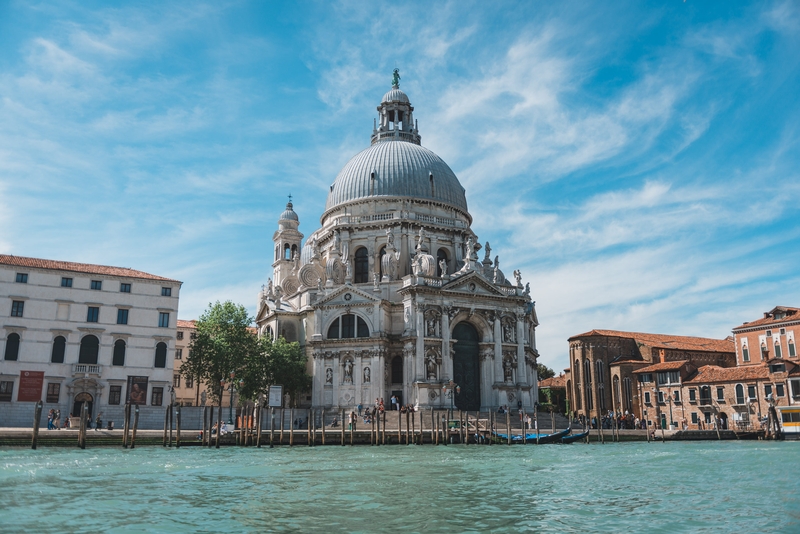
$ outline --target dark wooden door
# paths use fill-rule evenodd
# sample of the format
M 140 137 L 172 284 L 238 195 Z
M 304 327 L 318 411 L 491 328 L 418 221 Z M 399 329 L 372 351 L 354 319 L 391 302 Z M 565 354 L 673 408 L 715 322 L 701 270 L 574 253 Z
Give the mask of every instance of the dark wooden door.
M 460 393 L 455 395 L 454 404 L 461 410 L 468 410 L 472 411 L 479 410 L 481 405 L 480 388 L 480 368 L 478 343 L 479 339 L 478 333 L 474 326 L 464 321 L 455 326 L 452 337 L 456 340 L 453 359 L 454 373 L 454 380 L 461 388 Z

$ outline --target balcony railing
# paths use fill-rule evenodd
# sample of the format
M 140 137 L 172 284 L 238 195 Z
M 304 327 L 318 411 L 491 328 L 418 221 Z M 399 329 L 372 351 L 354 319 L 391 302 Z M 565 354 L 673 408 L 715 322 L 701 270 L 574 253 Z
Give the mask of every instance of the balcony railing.
M 102 372 L 102 366 L 94 364 L 73 364 L 73 375 L 80 374 L 87 374 L 100 375 Z

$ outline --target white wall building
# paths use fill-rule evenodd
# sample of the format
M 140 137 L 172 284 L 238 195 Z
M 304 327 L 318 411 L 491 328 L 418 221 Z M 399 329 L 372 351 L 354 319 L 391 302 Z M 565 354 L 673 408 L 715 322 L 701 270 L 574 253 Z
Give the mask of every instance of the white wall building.
M 140 405 L 140 427 L 157 428 L 163 424 L 163 407 L 169 403 L 172 380 L 178 305 L 181 282 L 131 269 L 4 255 L 0 255 L 0 426 L 31 426 L 35 401 L 44 400 L 44 414 L 51 408 L 60 410 L 62 421 L 85 401 L 93 417 L 102 412 L 104 421 L 114 420 L 117 426 L 122 424 L 123 406 L 128 398 Z
M 462 388 L 453 403 L 464 410 L 493 409 L 501 405 L 532 407 L 537 395 L 535 328 L 538 322 L 528 286 L 524 288 L 519 271 L 514 271 L 513 282 L 505 277 L 487 242 L 482 260 L 477 256 L 481 247 L 471 225 L 464 189 L 447 163 L 423 146 L 409 99 L 399 87 L 397 74 L 391 89 L 382 99 L 370 146 L 352 158 L 333 181 L 321 222 L 302 247 L 298 216 L 290 202 L 279 218 L 274 244 L 273 280 L 259 294 L 257 320 L 260 335 L 280 335 L 305 347 L 313 380 L 310 404 L 322 407 L 347 407 L 373 404 L 377 398 L 399 397 L 401 403 L 445 408 L 451 404 L 441 387 L 451 379 Z

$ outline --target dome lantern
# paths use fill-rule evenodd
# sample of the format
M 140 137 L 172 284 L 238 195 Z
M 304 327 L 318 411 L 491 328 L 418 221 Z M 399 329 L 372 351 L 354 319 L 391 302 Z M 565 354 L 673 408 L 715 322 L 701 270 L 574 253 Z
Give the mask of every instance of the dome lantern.
M 371 140 L 371 144 L 387 141 L 407 141 L 418 145 L 422 142 L 413 115 L 414 109 L 411 105 L 408 97 L 399 87 L 399 69 L 394 69 L 391 89 L 383 97 L 381 103 L 377 109 L 379 113 L 379 124 L 374 126 Z

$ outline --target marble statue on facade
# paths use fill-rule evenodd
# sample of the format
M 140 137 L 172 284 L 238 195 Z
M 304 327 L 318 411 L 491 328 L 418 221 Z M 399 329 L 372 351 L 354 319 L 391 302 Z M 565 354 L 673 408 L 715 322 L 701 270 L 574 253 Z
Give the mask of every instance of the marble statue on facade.
M 331 368 L 326 368 L 326 384 L 332 384 L 333 380 L 333 372 Z
M 523 287 L 521 279 L 521 271 L 519 270 L 514 270 L 513 272 L 514 278 L 515 276 L 516 285 L 519 289 Z
M 437 380 L 437 363 L 435 354 L 431 352 L 427 354 L 426 360 L 427 378 L 429 380 Z
M 353 377 L 353 364 L 352 360 L 345 360 L 344 369 L 344 379 L 345 383 L 352 383 Z
M 363 380 L 365 384 L 371 383 L 370 382 L 371 378 L 371 372 L 370 367 L 365 367 L 363 373 Z

